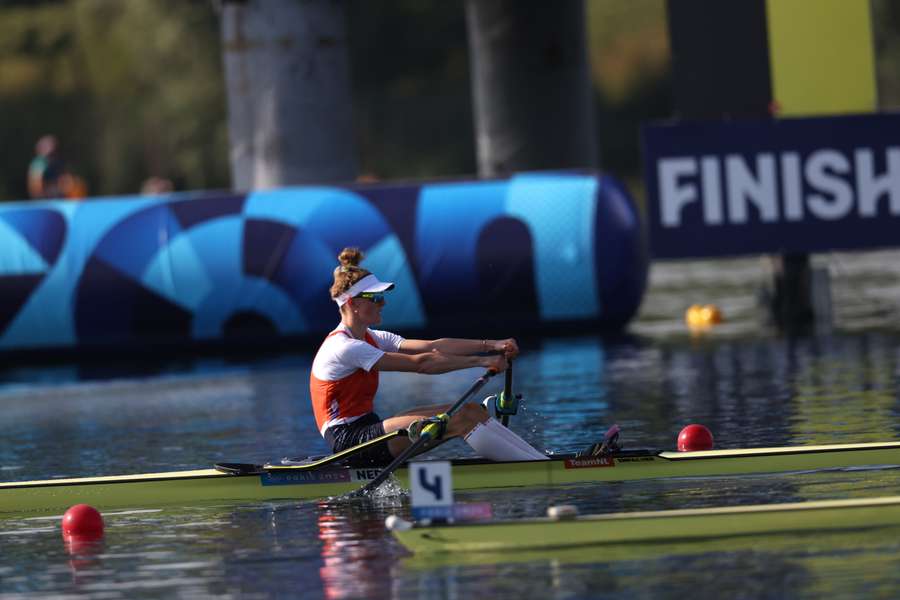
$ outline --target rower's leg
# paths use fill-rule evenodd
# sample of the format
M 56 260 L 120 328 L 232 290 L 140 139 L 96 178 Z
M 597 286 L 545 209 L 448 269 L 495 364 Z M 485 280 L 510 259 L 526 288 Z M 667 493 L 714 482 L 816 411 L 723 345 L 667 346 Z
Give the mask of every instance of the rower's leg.
M 488 419 L 487 413 L 482 406 L 475 404 L 465 404 L 451 417 L 444 435 L 445 439 L 453 437 L 463 436 L 467 434 L 478 424 Z M 447 404 L 416 407 L 384 420 L 383 425 L 386 434 L 401 429 L 407 429 L 414 422 L 441 414 L 450 409 L 451 405 Z M 389 449 L 394 456 L 398 455 L 412 443 L 406 438 L 396 438 L 389 441 Z
M 483 406 L 476 404 L 466 404 L 451 418 L 444 437 L 464 436 L 465 441 L 480 455 L 491 460 L 500 461 L 512 461 L 543 460 L 547 459 L 546 455 L 535 449 L 519 436 L 489 416 Z M 385 433 L 399 429 L 406 429 L 415 421 L 442 413 L 449 409 L 450 404 L 416 408 L 383 421 Z M 407 438 L 396 438 L 389 442 L 390 451 L 395 457 L 411 444 Z
M 465 441 L 477 452 L 486 458 L 496 461 L 513 461 L 548 460 L 547 456 L 534 448 L 518 435 L 491 417 L 484 422 L 479 424 L 464 437 Z

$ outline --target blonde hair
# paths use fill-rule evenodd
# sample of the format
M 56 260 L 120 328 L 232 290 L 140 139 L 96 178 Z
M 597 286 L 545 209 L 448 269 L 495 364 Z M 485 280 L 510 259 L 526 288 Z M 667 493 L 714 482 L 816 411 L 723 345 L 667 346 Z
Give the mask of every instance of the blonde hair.
M 338 257 L 340 264 L 333 272 L 334 282 L 330 289 L 331 298 L 336 298 L 345 292 L 357 282 L 371 273 L 367 270 L 358 266 L 364 257 L 364 255 L 357 247 L 347 247 L 342 250 Z

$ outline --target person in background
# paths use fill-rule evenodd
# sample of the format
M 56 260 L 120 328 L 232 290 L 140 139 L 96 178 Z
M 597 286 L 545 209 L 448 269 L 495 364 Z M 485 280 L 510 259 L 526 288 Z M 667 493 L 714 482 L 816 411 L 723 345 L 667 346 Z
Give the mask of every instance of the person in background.
M 65 171 L 64 164 L 60 156 L 57 137 L 51 135 L 44 135 L 37 142 L 35 146 L 35 156 L 30 163 L 28 171 L 28 192 L 30 197 L 34 199 L 59 198 L 63 196 L 60 181 Z
M 142 184 L 140 193 L 143 195 L 162 195 L 171 193 L 174 188 L 172 181 L 166 178 L 155 176 L 151 176 L 145 180 Z
M 44 135 L 37 142 L 35 148 L 35 156 L 29 165 L 27 183 L 29 196 L 33 199 L 55 199 L 59 198 L 78 199 L 87 197 L 87 186 L 82 178 L 69 172 L 59 150 L 59 143 L 56 137 L 52 135 Z
M 334 271 L 330 295 L 339 307 L 341 322 L 324 340 L 313 361 L 310 377 L 310 393 L 318 429 L 335 453 L 397 430 L 407 429 L 413 437 L 427 419 L 446 412 L 450 405 L 417 406 L 383 420 L 373 409 L 381 371 L 398 371 L 437 374 L 475 367 L 504 371 L 518 352 L 517 342 L 511 338 L 503 340 L 442 338 L 434 340 L 405 339 L 397 334 L 370 328 L 381 323 L 381 314 L 386 302 L 384 293 L 394 288 L 394 283 L 380 281 L 374 274 L 359 266 L 364 255 L 356 248 L 345 248 L 338 257 L 340 264 Z M 445 437 L 461 436 L 480 456 L 497 461 L 546 460 L 546 456 L 490 416 L 481 404 L 465 404 L 446 424 Z M 408 437 L 396 437 L 356 456 L 356 463 L 387 464 L 412 443 Z

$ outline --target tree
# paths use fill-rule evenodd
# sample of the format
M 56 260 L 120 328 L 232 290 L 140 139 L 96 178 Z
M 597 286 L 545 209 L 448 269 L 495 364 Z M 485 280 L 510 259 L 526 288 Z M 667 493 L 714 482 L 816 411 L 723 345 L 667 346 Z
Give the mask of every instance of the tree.
M 351 109 L 352 103 L 343 3 L 335 0 L 249 0 L 224 3 L 221 18 L 222 43 L 228 95 L 231 160 L 234 187 L 243 190 L 319 181 L 346 181 L 356 178 L 357 168 Z
M 550 3 L 540 0 L 467 0 L 466 9 L 470 42 L 479 174 L 483 176 L 501 175 L 520 170 L 581 167 L 596 167 L 596 144 L 594 138 L 592 98 L 587 56 L 583 2 L 574 0 Z

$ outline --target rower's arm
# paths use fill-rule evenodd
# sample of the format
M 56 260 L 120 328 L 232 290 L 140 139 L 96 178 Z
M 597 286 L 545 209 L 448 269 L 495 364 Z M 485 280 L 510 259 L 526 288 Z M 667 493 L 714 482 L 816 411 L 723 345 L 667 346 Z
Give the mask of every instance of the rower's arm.
M 373 366 L 380 371 L 390 371 L 415 372 L 429 374 L 439 374 L 473 367 L 494 368 L 498 373 L 506 369 L 507 363 L 503 356 L 463 356 L 443 353 L 438 351 L 430 351 L 416 354 L 392 353 L 385 353 Z
M 479 340 L 471 339 L 442 338 L 434 340 L 405 339 L 401 345 L 400 352 L 406 354 L 417 354 L 436 351 L 444 354 L 464 356 L 482 353 L 497 352 L 506 354 L 508 358 L 514 358 L 518 353 L 518 347 L 514 339 L 499 340 L 487 339 Z

